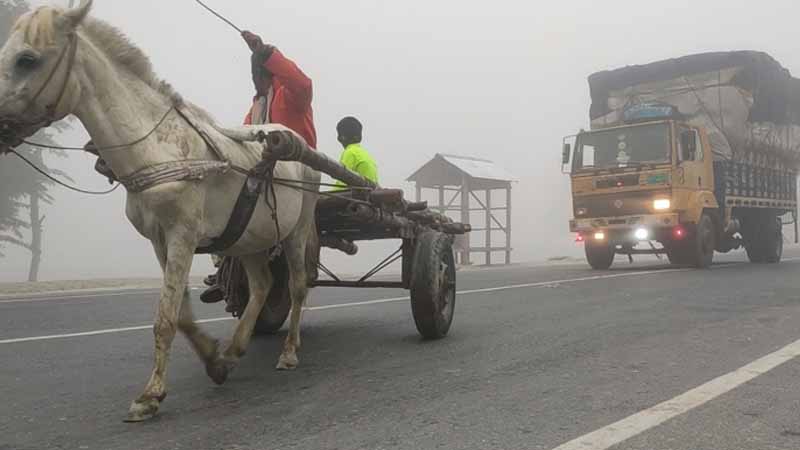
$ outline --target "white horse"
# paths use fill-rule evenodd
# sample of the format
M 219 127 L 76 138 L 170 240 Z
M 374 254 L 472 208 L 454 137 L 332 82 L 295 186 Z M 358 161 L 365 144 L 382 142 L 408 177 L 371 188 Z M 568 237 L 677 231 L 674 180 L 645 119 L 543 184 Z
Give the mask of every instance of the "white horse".
M 290 274 L 289 292 L 293 303 L 289 331 L 277 368 L 290 370 L 298 364 L 296 352 L 300 344 L 299 326 L 302 306 L 308 292 L 306 253 L 313 254 L 317 239 L 313 216 L 318 194 L 275 186 L 278 225 L 262 197 L 244 234 L 224 255 L 241 257 L 249 280 L 250 300 L 228 346 L 224 350 L 195 324 L 186 287 L 195 250 L 223 233 L 246 176 L 225 168 L 225 159 L 232 166 L 250 169 L 260 161 L 264 146 L 254 143 L 239 143 L 220 133 L 207 113 L 181 99 L 169 86 L 154 75 L 148 57 L 112 26 L 88 16 L 93 0 L 83 0 L 79 7 L 68 11 L 44 6 L 20 18 L 0 53 L 0 133 L 6 138 L 0 153 L 49 123 L 72 114 L 83 123 L 102 157 L 117 177 L 128 180 L 126 215 L 138 232 L 151 241 L 165 276 L 154 326 L 155 343 L 154 370 L 142 394 L 132 403 L 126 420 L 141 421 L 155 416 L 166 394 L 165 375 L 170 348 L 177 330 L 185 335 L 205 365 L 208 376 L 221 385 L 245 351 L 272 283 L 267 254 L 281 239 Z M 320 174 L 296 162 L 278 162 L 274 170 L 276 177 L 318 183 Z M 185 169 L 191 165 L 194 171 L 176 181 L 139 185 L 148 170 L 162 170 L 156 175 L 165 176 L 167 168 Z M 263 126 L 260 130 L 286 130 L 278 126 Z

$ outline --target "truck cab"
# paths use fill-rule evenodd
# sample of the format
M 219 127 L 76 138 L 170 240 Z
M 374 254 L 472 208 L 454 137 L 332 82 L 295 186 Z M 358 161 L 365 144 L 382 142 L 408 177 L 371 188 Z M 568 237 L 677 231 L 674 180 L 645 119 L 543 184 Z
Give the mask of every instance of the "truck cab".
M 702 128 L 692 126 L 675 117 L 672 109 L 660 107 L 640 108 L 634 113 L 627 114 L 623 125 L 580 132 L 575 138 L 574 145 L 564 144 L 563 162 L 570 168 L 574 218 L 570 222 L 571 231 L 578 234 L 578 240 L 585 242 L 587 260 L 594 269 L 606 269 L 610 267 L 616 254 L 667 254 L 673 263 L 705 267 L 711 264 L 721 223 L 718 203 L 714 190 L 714 164 L 707 135 Z

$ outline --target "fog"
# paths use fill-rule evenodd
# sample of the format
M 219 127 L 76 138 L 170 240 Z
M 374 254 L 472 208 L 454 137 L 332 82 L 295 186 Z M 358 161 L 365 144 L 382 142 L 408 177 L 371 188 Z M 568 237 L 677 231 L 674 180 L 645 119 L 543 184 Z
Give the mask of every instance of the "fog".
M 491 159 L 516 175 L 513 216 L 515 261 L 542 260 L 550 256 L 580 254 L 568 229 L 570 203 L 567 179 L 560 171 L 560 139 L 588 125 L 589 94 L 586 78 L 591 72 L 706 51 L 765 50 L 795 74 L 800 74 L 797 27 L 800 4 L 794 1 L 735 2 L 714 0 L 660 2 L 575 0 L 555 2 L 444 0 L 379 1 L 375 0 L 304 1 L 207 0 L 242 28 L 253 30 L 293 59 L 314 80 L 314 106 L 320 151 L 338 158 L 335 124 L 344 115 L 356 115 L 365 123 L 365 145 L 379 161 L 382 185 L 412 189 L 403 180 L 438 151 Z M 190 0 L 95 0 L 94 15 L 120 28 L 151 57 L 157 73 L 174 85 L 183 96 L 209 110 L 221 124 L 240 125 L 253 95 L 248 49 L 236 33 Z M 124 192 L 101 198 L 83 196 L 53 187 L 56 203 L 46 208 L 42 279 L 156 276 L 160 273 L 149 243 L 137 234 L 124 216 Z M 105 188 L 105 180 L 93 171 L 94 158 L 74 154 L 67 160 L 51 158 L 52 165 L 67 171 L 81 187 Z M 27 276 L 28 253 L 8 246 L 6 259 L 0 259 L 0 281 L 18 281 Z M 335 264 L 346 269 L 363 268 L 379 256 L 376 247 L 355 258 L 331 256 Z M 82 145 L 88 139 L 77 121 L 62 143 Z M 211 268 L 207 257 L 197 258 L 193 273 L 204 274 Z

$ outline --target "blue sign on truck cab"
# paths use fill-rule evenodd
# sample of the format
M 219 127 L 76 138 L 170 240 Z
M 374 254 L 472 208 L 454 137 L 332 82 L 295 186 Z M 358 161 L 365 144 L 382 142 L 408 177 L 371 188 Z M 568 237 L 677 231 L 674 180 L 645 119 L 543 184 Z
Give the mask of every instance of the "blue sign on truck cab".
M 677 119 L 681 117 L 680 113 L 676 107 L 672 105 L 661 103 L 644 103 L 631 106 L 624 110 L 623 115 L 623 121 L 626 123 L 634 123 L 660 120 Z

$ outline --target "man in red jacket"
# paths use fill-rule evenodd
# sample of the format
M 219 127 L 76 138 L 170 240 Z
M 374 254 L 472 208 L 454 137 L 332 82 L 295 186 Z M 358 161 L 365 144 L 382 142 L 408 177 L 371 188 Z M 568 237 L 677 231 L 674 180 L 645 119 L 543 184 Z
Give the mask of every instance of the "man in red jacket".
M 287 58 L 273 46 L 264 44 L 260 37 L 246 30 L 241 34 L 252 51 L 252 74 L 256 92 L 251 109 L 244 120 L 246 125 L 257 125 L 271 123 L 282 124 L 302 136 L 311 148 L 316 148 L 316 134 L 311 103 L 313 96 L 312 81 L 302 72 L 296 64 Z
M 301 69 L 272 45 L 264 44 L 260 37 L 249 31 L 243 31 L 242 36 L 252 52 L 251 61 L 252 76 L 256 92 L 252 105 L 244 121 L 244 125 L 280 124 L 290 128 L 301 136 L 312 149 L 316 149 L 317 141 L 312 109 L 313 89 L 311 79 L 303 73 Z M 212 287 L 200 296 L 203 301 L 209 303 L 223 300 L 223 293 L 220 287 L 216 285 L 216 274 L 207 277 L 205 283 Z M 213 264 L 218 267 L 222 259 L 212 255 Z

